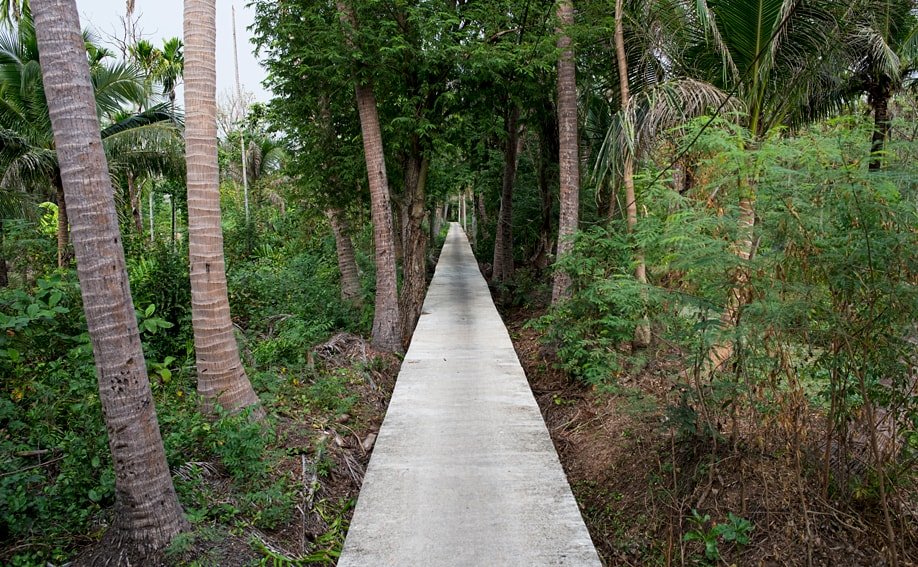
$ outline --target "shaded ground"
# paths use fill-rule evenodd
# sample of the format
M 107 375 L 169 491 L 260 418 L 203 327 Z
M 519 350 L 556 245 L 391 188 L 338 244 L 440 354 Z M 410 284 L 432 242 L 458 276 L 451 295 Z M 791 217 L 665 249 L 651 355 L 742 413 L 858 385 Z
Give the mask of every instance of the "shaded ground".
M 184 541 L 175 542 L 165 559 L 168 564 L 249 565 L 260 563 L 329 565 L 334 563 L 344 539 L 376 435 L 382 422 L 400 364 L 397 356 L 373 350 L 364 339 L 350 334 L 339 334 L 313 349 L 311 355 L 315 377 L 324 377 L 322 381 L 292 378 L 289 390 L 276 398 L 272 410 L 276 418 L 275 437 L 271 450 L 276 460 L 272 464 L 272 476 L 285 480 L 296 495 L 292 506 L 273 502 L 269 498 L 258 504 L 266 515 L 280 512 L 276 522 L 271 528 L 241 524 L 198 526 Z M 232 499 L 231 480 L 217 463 L 197 467 L 197 478 L 206 485 L 202 490 L 213 505 L 243 506 Z
M 741 419 L 720 423 L 720 444 L 681 432 L 673 418 L 683 396 L 671 378 L 681 371 L 679 353 L 662 350 L 648 354 L 649 363 L 629 379 L 627 372 L 618 385 L 604 389 L 590 387 L 558 370 L 552 349 L 543 345 L 537 332 L 524 326 L 527 321 L 540 315 L 541 311 L 516 309 L 505 314 L 511 334 L 597 549 L 607 565 L 808 565 L 869 566 L 886 564 L 883 551 L 883 520 L 875 494 L 856 495 L 852 501 L 840 502 L 823 496 L 807 463 L 817 459 L 818 441 L 807 437 L 807 430 L 778 420 L 755 423 Z M 901 565 L 918 565 L 918 544 L 915 539 L 918 516 L 906 497 L 896 519 Z M 795 458 L 794 446 L 800 447 L 800 459 Z M 811 423 L 819 416 L 806 416 Z

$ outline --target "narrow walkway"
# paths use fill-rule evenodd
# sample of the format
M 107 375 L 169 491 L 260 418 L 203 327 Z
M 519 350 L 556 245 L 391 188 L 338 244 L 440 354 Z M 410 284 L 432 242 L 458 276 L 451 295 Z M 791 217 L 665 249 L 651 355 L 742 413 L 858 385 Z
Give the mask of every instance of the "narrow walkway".
M 466 237 L 458 224 L 452 223 L 411 344 L 403 363 L 369 466 L 338 567 L 430 566 L 600 566 L 599 561 L 507 331 L 493 303 Z

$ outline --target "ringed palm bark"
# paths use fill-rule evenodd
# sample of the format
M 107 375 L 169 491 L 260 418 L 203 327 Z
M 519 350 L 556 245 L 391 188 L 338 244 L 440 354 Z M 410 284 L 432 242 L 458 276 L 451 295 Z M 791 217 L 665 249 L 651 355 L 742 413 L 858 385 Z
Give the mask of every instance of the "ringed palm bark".
M 188 527 L 177 499 L 166 460 L 140 342 L 105 155 L 103 151 L 92 85 L 75 0 L 35 0 L 32 5 L 35 15 L 42 70 L 65 196 L 69 204 L 82 297 L 99 379 L 99 388 L 114 465 L 116 484 L 116 516 L 100 552 L 113 564 L 128 564 L 139 561 L 167 545 L 173 536 Z
M 567 30 L 574 24 L 574 9 L 572 0 L 559 0 L 557 7 L 560 34 L 556 44 L 560 51 L 557 77 L 558 99 L 560 193 L 560 207 L 557 248 L 557 257 L 560 258 L 570 252 L 572 245 L 571 240 L 578 227 L 579 217 L 579 192 L 580 188 L 578 114 L 576 80 L 576 68 L 573 49 Z M 554 304 L 570 295 L 571 278 L 565 271 L 557 270 L 554 275 L 552 302 Z
M 370 190 L 375 249 L 376 277 L 376 292 L 372 339 L 373 344 L 379 348 L 397 352 L 402 350 L 402 329 L 397 290 L 395 244 L 389 189 L 381 130 L 374 89 L 369 79 L 355 77 L 355 92 L 360 120 L 366 166 Z M 350 50 L 354 49 L 352 35 L 357 25 L 356 17 L 352 8 L 344 2 L 338 1 L 337 6 Z
M 188 234 L 193 325 L 198 381 L 197 389 L 207 410 L 212 410 L 216 403 L 231 412 L 258 405 L 259 401 L 246 375 L 235 340 L 228 299 L 221 222 L 217 144 L 215 66 L 216 11 L 215 0 L 186 0 L 184 6 L 186 138 Z M 255 414 L 263 415 L 259 408 Z

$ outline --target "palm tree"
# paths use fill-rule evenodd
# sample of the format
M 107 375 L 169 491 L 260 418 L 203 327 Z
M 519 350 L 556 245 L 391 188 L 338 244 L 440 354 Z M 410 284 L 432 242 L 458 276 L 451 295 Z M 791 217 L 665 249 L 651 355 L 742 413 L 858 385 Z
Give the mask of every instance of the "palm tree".
M 116 484 L 116 517 L 99 552 L 107 562 L 118 564 L 137 564 L 167 545 L 174 536 L 188 527 L 177 498 L 167 464 L 151 392 L 130 291 L 114 200 L 97 117 L 97 104 L 74 0 L 36 0 L 33 4 L 44 87 L 47 91 L 47 106 L 60 167 L 61 184 L 70 207 L 81 292 L 99 380 L 99 389 L 114 465 Z
M 558 77 L 557 82 L 558 96 L 559 154 L 560 178 L 560 211 L 557 250 L 557 257 L 560 258 L 569 252 L 572 245 L 571 238 L 578 227 L 580 178 L 579 171 L 579 154 L 578 115 L 576 81 L 576 69 L 571 41 L 566 31 L 573 23 L 574 10 L 572 0 L 560 0 L 557 6 L 560 33 L 557 43 L 560 53 L 558 64 Z M 571 281 L 569 275 L 562 270 L 555 270 L 551 303 L 556 303 L 569 295 Z
M 374 319 L 372 331 L 372 343 L 379 348 L 397 352 L 402 350 L 402 328 L 397 291 L 395 247 L 390 199 L 381 130 L 374 89 L 370 79 L 357 77 L 355 81 L 355 91 L 361 127 L 370 191 L 376 262 L 376 293 Z M 351 33 L 358 25 L 352 8 L 340 0 L 337 5 L 341 20 L 350 44 Z
M 890 129 L 889 103 L 894 94 L 906 86 L 915 82 L 915 72 L 918 68 L 918 19 L 914 11 L 914 3 L 910 0 L 882 0 L 873 4 L 870 9 L 858 10 L 851 22 L 846 27 L 846 42 L 853 58 L 851 83 L 856 94 L 865 93 L 874 115 L 874 126 L 871 145 L 872 158 L 868 167 L 872 170 L 880 169 L 883 161 L 882 154 Z
M 0 21 L 6 21 L 11 20 L 17 22 L 20 20 L 23 13 L 29 10 L 29 0 L 0 0 Z
M 615 0 L 615 19 L 614 38 L 620 90 L 622 115 L 628 119 L 631 113 L 631 100 L 629 84 L 627 59 L 625 51 L 623 25 L 624 12 L 623 0 Z M 623 184 L 625 188 L 626 213 L 628 229 L 633 232 L 637 224 L 637 206 L 634 183 L 634 157 L 633 152 L 627 150 L 624 154 L 623 167 Z M 636 347 L 647 347 L 650 343 L 650 328 L 649 321 L 644 317 L 636 327 L 633 342 Z M 638 249 L 634 252 L 635 268 L 635 279 L 644 286 L 647 282 L 646 267 L 642 250 Z
M 68 219 L 47 102 L 41 76 L 37 39 L 30 12 L 26 9 L 15 28 L 0 31 L 0 186 L 0 190 L 40 196 L 49 196 L 58 203 L 58 263 L 62 266 L 69 263 L 69 242 Z M 127 168 L 156 171 L 161 170 L 170 159 L 165 142 L 176 139 L 178 131 L 172 115 L 162 106 L 154 106 L 140 113 L 124 113 L 125 105 L 143 105 L 147 100 L 139 71 L 130 64 L 106 62 L 97 48 L 90 68 L 97 114 L 107 125 L 100 133 L 103 140 L 103 145 L 115 172 Z
M 801 3 L 795 0 L 698 0 L 695 12 L 685 20 L 695 30 L 689 34 L 696 41 L 686 49 L 683 61 L 689 74 L 725 88 L 733 89 L 745 108 L 745 124 L 752 137 L 751 146 L 755 146 L 773 129 L 780 126 L 796 126 L 836 110 L 842 103 L 841 97 L 828 95 L 841 92 L 838 88 L 837 60 L 839 27 L 830 3 L 813 2 Z M 729 329 L 735 326 L 745 299 L 748 276 L 744 266 L 753 256 L 756 189 L 752 174 L 739 182 L 737 233 L 732 249 L 740 261 L 721 319 L 722 328 Z M 706 357 L 705 371 L 721 367 L 733 354 L 733 340 L 724 338 L 712 347 Z
M 725 103 L 732 111 L 738 106 L 727 99 L 728 95 L 711 84 L 684 76 L 674 63 L 679 60 L 686 39 L 683 35 L 687 12 L 666 2 L 645 4 L 616 1 L 613 15 L 613 48 L 615 52 L 615 80 L 590 86 L 586 91 L 585 135 L 591 155 L 593 181 L 597 187 L 610 188 L 619 180 L 624 190 L 624 209 L 629 233 L 634 231 L 638 221 L 634 174 L 635 164 L 659 147 L 663 139 L 691 119 Z M 636 327 L 633 342 L 634 347 L 646 347 L 650 341 L 650 323 L 644 316 Z M 641 249 L 635 248 L 633 255 L 635 279 L 642 284 L 647 284 L 646 267 Z M 614 209 L 614 199 L 609 195 L 602 211 L 611 216 Z
M 161 84 L 163 89 L 163 93 L 170 101 L 173 106 L 176 96 L 176 89 L 181 83 L 184 73 L 184 45 L 180 38 L 174 37 L 165 40 L 158 65 L 155 70 L 154 76 Z
M 184 8 L 186 137 L 188 232 L 193 326 L 199 391 L 207 410 L 218 404 L 230 412 L 257 405 L 259 400 L 250 383 L 240 359 L 229 308 L 221 223 L 217 147 L 215 65 L 216 10 L 215 0 L 186 0 Z

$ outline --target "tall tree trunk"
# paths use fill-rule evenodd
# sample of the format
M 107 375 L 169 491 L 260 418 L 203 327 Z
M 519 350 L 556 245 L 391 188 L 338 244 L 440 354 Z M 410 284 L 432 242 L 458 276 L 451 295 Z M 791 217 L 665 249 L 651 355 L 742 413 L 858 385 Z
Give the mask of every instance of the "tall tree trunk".
M 559 0 L 557 7 L 557 14 L 560 30 L 557 46 L 560 51 L 557 82 L 558 96 L 559 156 L 560 180 L 560 209 L 557 248 L 557 258 L 559 259 L 570 252 L 572 245 L 572 238 L 578 227 L 579 219 L 579 191 L 580 187 L 579 162 L 578 112 L 576 86 L 576 66 L 570 38 L 565 31 L 573 25 L 574 10 L 572 0 Z M 551 303 L 555 304 L 569 296 L 571 281 L 570 276 L 562 270 L 555 270 Z
M 99 390 L 114 466 L 116 493 L 115 518 L 97 554 L 112 564 L 141 564 L 154 552 L 165 547 L 174 536 L 188 527 L 175 493 L 165 455 L 146 369 L 127 273 L 110 178 L 101 140 L 93 91 L 75 0 L 33 0 L 32 5 L 40 53 L 41 69 L 55 141 L 65 199 L 70 206 L 81 293 L 99 381 Z
M 340 274 L 341 296 L 344 301 L 358 306 L 362 305 L 363 301 L 359 279 L 359 273 L 351 240 L 347 230 L 347 224 L 340 209 L 329 207 L 325 212 L 336 241 L 337 260 Z
M 540 199 L 540 222 L 539 237 L 535 251 L 530 259 L 530 264 L 540 272 L 549 266 L 552 247 L 553 222 L 552 222 L 554 199 L 550 181 L 549 165 L 557 162 L 559 158 L 557 139 L 557 123 L 554 119 L 554 109 L 547 109 L 543 113 L 541 131 L 539 137 L 539 154 L 537 170 L 537 177 Z
M 143 235 L 143 224 L 140 205 L 141 200 L 135 177 L 132 173 L 127 173 L 127 179 L 128 193 L 133 221 L 136 230 L 139 235 Z
M 615 9 L 615 24 L 614 37 L 621 95 L 621 102 L 623 114 L 628 118 L 630 111 L 630 99 L 627 60 L 625 52 L 623 33 L 623 0 L 616 0 Z M 631 150 L 626 149 L 623 167 L 623 184 L 625 188 L 625 194 L 628 230 L 634 232 L 637 222 L 637 207 L 633 176 L 634 170 L 634 156 Z M 638 323 L 635 329 L 633 345 L 638 348 L 649 346 L 651 336 L 649 322 L 645 316 Z M 641 284 L 647 284 L 646 271 L 642 250 L 635 244 L 634 256 L 635 266 L 635 278 Z
M 230 313 L 227 289 L 221 220 L 217 150 L 215 60 L 215 0 L 184 0 L 186 133 L 188 232 L 193 325 L 199 393 L 207 410 L 218 404 L 228 411 L 236 411 L 259 403 L 241 362 Z
M 54 177 L 54 182 L 56 190 L 56 203 L 58 208 L 57 227 L 57 250 L 58 268 L 68 267 L 72 258 L 70 248 L 69 222 L 64 190 L 60 172 L 57 172 Z
M 7 287 L 9 284 L 9 270 L 4 249 L 3 248 L 5 237 L 2 219 L 0 219 L 0 287 Z
M 484 226 L 487 224 L 488 220 L 487 213 L 484 196 L 482 193 L 475 193 L 475 206 L 479 225 Z
M 405 185 L 403 224 L 404 231 L 403 282 L 400 305 L 402 319 L 403 343 L 407 345 L 420 316 L 427 285 L 426 271 L 427 247 L 427 236 L 423 228 L 423 222 L 425 214 L 426 190 L 426 181 L 429 164 L 428 158 L 420 156 L 416 151 L 407 161 Z
M 512 200 L 517 168 L 517 156 L 519 149 L 518 141 L 520 136 L 518 124 L 519 120 L 519 107 L 511 101 L 512 106 L 505 120 L 506 139 L 500 208 L 497 224 L 494 248 L 492 275 L 492 283 L 499 283 L 509 278 L 514 271 L 512 241 Z
M 397 352 L 402 350 L 402 333 L 397 288 L 395 248 L 395 238 L 380 123 L 374 91 L 371 83 L 355 78 L 355 91 L 361 127 L 370 191 L 375 250 L 376 276 L 376 293 L 374 319 L 372 331 L 372 344 L 378 348 Z M 350 34 L 357 24 L 353 10 L 343 2 L 338 1 L 337 5 L 349 44 L 351 44 Z
M 402 334 L 397 291 L 395 239 L 380 127 L 375 97 L 372 87 L 360 84 L 355 89 L 358 105 L 371 197 L 371 204 L 374 233 L 376 273 L 376 291 L 374 320 L 372 330 L 372 341 L 375 347 L 393 351 L 402 351 Z
M 869 101 L 874 113 L 874 125 L 871 144 L 871 156 L 869 164 L 869 170 L 874 171 L 881 169 L 884 161 L 883 153 L 890 129 L 889 103 L 892 93 L 887 81 L 883 81 L 870 90 Z
M 747 263 L 751 260 L 754 250 L 755 194 L 753 182 L 744 182 L 741 187 L 741 194 L 739 204 L 738 234 L 733 246 L 733 251 L 743 263 Z M 741 264 L 733 275 L 733 286 L 728 295 L 726 304 L 720 318 L 721 329 L 734 329 L 739 322 L 740 310 L 747 300 L 747 288 L 749 280 L 748 270 Z M 702 374 L 708 374 L 713 371 L 721 369 L 734 352 L 734 342 L 730 339 L 719 339 L 709 350 L 702 364 Z

